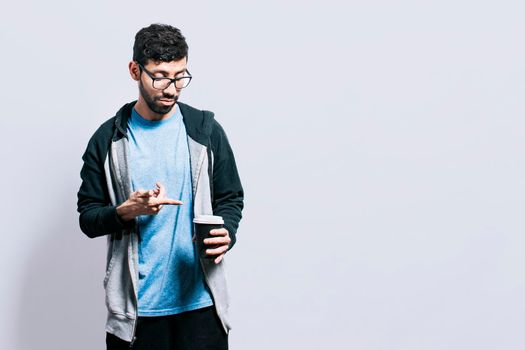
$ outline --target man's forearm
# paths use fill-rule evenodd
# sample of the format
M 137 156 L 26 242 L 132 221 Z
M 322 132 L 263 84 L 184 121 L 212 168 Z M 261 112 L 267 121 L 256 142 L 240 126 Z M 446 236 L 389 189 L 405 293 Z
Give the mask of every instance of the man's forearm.
M 126 222 L 119 217 L 115 206 L 103 206 L 101 207 L 94 207 L 81 212 L 79 219 L 80 228 L 88 237 L 93 238 L 113 233 L 133 226 L 135 221 Z

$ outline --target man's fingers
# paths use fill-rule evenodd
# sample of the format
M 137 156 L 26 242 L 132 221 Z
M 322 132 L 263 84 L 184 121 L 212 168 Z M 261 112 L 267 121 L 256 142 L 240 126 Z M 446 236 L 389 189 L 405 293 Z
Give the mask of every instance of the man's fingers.
M 158 204 L 175 205 L 182 205 L 183 203 L 182 201 L 178 200 L 176 200 L 168 198 L 162 198 L 157 200 Z
M 135 192 L 135 195 L 140 198 L 149 197 L 153 196 L 154 193 L 153 190 L 139 190 Z
M 228 235 L 228 231 L 224 228 L 220 228 L 218 229 L 212 229 L 210 232 L 211 235 L 218 236 L 224 236 Z
M 222 260 L 224 256 L 224 254 L 222 254 L 214 260 L 215 264 L 219 264 Z
M 158 214 L 160 210 L 160 207 L 154 207 L 150 208 L 150 209 L 154 215 Z
M 166 196 L 166 190 L 162 183 L 158 182 L 156 184 L 158 191 L 158 198 L 162 198 Z
M 222 245 L 222 246 L 212 249 L 206 249 L 206 254 L 209 255 L 219 255 L 226 252 L 228 248 L 228 245 Z
M 229 244 L 231 241 L 230 237 L 222 236 L 221 237 L 207 238 L 203 241 L 205 245 Z
M 154 197 L 150 197 L 146 195 L 147 196 L 138 196 L 134 198 L 134 201 L 137 203 L 143 204 L 144 205 L 149 206 L 150 203 L 152 199 L 150 198 L 156 198 Z
M 181 205 L 184 203 L 181 201 L 168 198 L 153 198 L 155 199 L 150 199 L 150 201 L 148 203 L 149 206 L 168 205 Z

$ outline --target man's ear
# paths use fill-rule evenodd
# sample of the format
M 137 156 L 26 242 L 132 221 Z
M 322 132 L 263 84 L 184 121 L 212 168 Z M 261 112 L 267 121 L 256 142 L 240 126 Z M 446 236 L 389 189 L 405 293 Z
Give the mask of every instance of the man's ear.
M 138 65 L 135 61 L 130 61 L 128 65 L 130 75 L 133 80 L 138 81 L 140 78 L 140 69 Z

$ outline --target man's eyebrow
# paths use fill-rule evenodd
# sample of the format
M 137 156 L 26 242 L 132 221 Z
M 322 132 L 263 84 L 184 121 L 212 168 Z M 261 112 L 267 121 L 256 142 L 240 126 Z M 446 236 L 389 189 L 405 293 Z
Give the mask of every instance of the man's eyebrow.
M 169 76 L 170 72 L 160 69 L 158 70 L 152 70 L 151 73 L 153 74 L 160 73 L 164 75 L 165 76 Z M 175 75 L 182 73 L 186 71 L 186 68 L 183 69 L 179 71 L 175 72 Z

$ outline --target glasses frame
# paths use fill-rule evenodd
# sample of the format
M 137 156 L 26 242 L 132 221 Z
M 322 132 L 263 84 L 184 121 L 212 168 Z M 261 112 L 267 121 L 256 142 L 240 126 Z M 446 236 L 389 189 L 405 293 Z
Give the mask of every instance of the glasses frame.
M 190 83 L 192 79 L 192 76 L 188 69 L 184 69 L 187 75 L 183 77 L 172 78 L 166 77 L 156 77 L 139 63 L 137 62 L 138 65 L 141 71 L 144 71 L 152 80 L 152 87 L 157 90 L 165 90 L 171 86 L 171 84 L 174 84 L 175 88 L 178 89 L 182 89 L 187 87 Z M 170 83 L 163 89 L 157 88 L 154 86 L 155 82 L 161 80 L 170 80 Z M 186 86 L 179 88 L 177 87 L 176 82 L 183 79 L 188 79 L 189 77 L 189 80 Z

